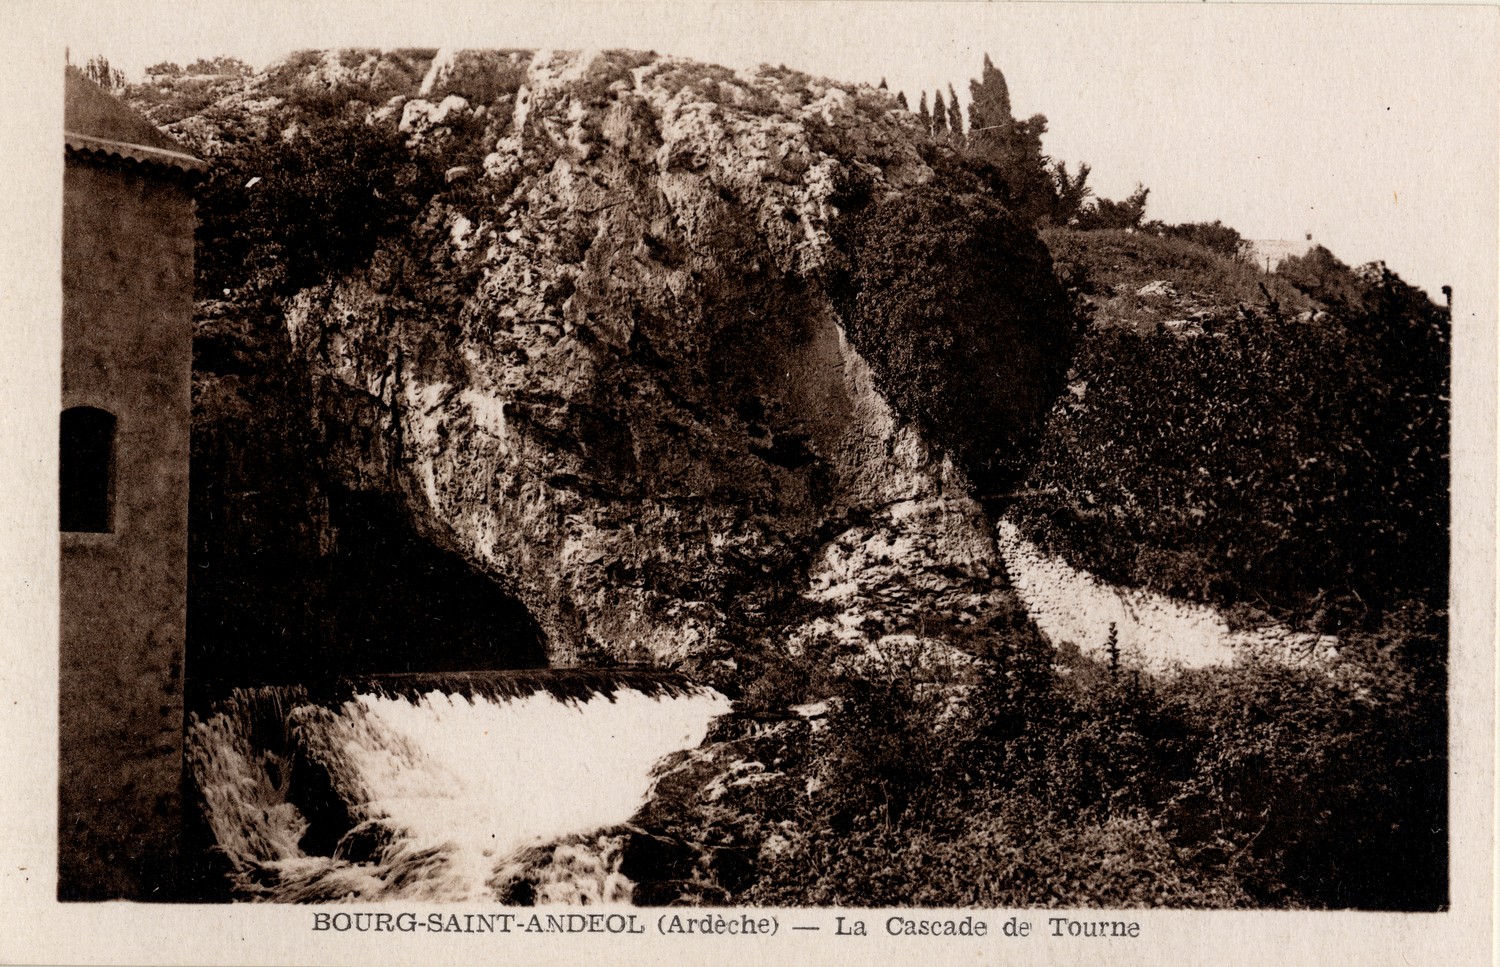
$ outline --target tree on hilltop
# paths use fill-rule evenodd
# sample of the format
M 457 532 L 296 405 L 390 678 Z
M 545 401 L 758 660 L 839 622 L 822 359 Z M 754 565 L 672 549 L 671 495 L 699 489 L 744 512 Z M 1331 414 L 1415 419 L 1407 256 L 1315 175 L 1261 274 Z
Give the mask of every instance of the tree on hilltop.
M 1007 82 L 986 53 L 980 80 L 970 81 L 969 130 L 966 145 L 970 156 L 993 165 L 1005 187 L 1012 208 L 1022 217 L 1034 222 L 1051 215 L 1055 207 L 1054 177 L 1040 143 L 1047 128 L 1047 118 L 1038 113 L 1023 121 L 1014 118 Z
M 954 142 L 962 146 L 964 142 L 964 128 L 963 115 L 956 92 L 950 82 L 948 86 L 948 125 L 950 133 Z
M 971 130 L 1004 120 L 1014 121 L 1008 88 L 1002 73 L 993 64 L 987 52 L 984 56 L 981 80 L 970 82 L 971 103 L 969 111 Z
M 936 140 L 950 142 L 990 185 L 1014 215 L 1033 224 L 1044 221 L 1087 228 L 1139 228 L 1144 214 L 1147 189 L 1141 188 L 1124 201 L 1095 198 L 1087 183 L 1091 168 L 1082 162 L 1075 172 L 1044 154 L 1042 143 L 1049 120 L 1040 112 L 1022 120 L 1014 116 L 1008 82 L 986 53 L 980 78 L 970 81 L 967 130 L 964 121 L 964 112 L 952 84 L 933 92 L 930 109 L 928 92 L 921 91 L 917 112 L 923 130 Z M 903 95 L 897 102 L 906 107 Z
M 1088 199 L 1093 195 L 1092 189 L 1087 186 L 1087 180 L 1092 168 L 1085 162 L 1080 162 L 1076 173 L 1069 175 L 1065 161 L 1056 161 L 1053 165 L 1051 171 L 1054 183 L 1055 201 L 1052 216 L 1054 224 L 1067 225 L 1074 219 L 1080 216 Z
M 927 107 L 927 92 L 922 91 L 918 116 L 923 121 L 923 130 L 936 140 L 949 142 L 962 151 L 965 143 L 963 112 L 956 92 L 949 83 L 946 98 L 941 88 L 933 92 L 933 106 L 929 114 Z M 898 99 L 904 108 L 905 101 L 903 96 Z
M 1093 203 L 1079 212 L 1077 228 L 1087 230 L 1132 230 L 1140 227 L 1145 213 L 1146 201 L 1150 189 L 1138 183 L 1134 192 L 1123 201 L 1118 201 L 1101 197 L 1094 199 Z
M 126 78 L 122 71 L 112 67 L 106 57 L 102 55 L 96 55 L 87 61 L 82 71 L 87 78 L 105 90 L 112 91 L 124 88 L 126 84 Z

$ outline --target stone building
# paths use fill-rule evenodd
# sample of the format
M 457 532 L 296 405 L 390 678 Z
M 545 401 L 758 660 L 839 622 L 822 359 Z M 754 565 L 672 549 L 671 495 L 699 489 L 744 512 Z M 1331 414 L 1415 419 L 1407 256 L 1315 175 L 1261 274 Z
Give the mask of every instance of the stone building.
M 206 166 L 118 100 L 70 69 L 66 81 L 63 246 L 63 345 L 60 435 L 60 598 L 59 899 L 171 899 L 180 849 L 183 710 L 182 670 L 185 632 L 194 211 L 191 183 Z
M 1266 272 L 1274 272 L 1281 261 L 1287 258 L 1304 256 L 1313 246 L 1312 236 L 1309 231 L 1302 240 L 1284 239 L 1260 239 L 1248 240 L 1245 247 L 1245 252 L 1249 263 Z

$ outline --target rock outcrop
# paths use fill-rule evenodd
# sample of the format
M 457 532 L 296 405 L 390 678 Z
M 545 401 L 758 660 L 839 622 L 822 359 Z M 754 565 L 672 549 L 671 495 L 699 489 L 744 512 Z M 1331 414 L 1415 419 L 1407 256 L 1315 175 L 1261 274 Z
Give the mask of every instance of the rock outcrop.
M 934 181 L 939 151 L 885 91 L 832 83 L 782 69 L 736 72 L 648 54 L 432 52 L 398 59 L 372 52 L 307 59 L 301 80 L 275 67 L 211 111 L 182 123 L 201 139 L 282 102 L 351 84 L 368 93 L 367 124 L 399 127 L 415 148 L 474 138 L 476 162 L 452 166 L 408 233 L 381 241 L 368 261 L 282 302 L 288 349 L 305 382 L 330 488 L 394 501 L 418 534 L 481 571 L 526 607 L 554 664 L 613 658 L 679 666 L 714 676 L 734 670 L 738 647 L 776 627 L 779 642 L 825 633 L 878 640 L 887 634 L 941 637 L 943 626 L 981 623 L 1010 605 L 992 528 L 956 466 L 893 412 L 826 295 L 838 191 L 852 176 L 887 194 Z

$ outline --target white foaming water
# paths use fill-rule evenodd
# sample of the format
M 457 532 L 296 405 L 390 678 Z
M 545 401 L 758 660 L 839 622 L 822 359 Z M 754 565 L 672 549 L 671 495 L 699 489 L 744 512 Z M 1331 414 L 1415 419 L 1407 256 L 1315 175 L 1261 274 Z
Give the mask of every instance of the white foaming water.
M 1115 627 L 1122 659 L 1129 665 L 1157 672 L 1233 664 L 1238 658 L 1253 655 L 1293 662 L 1327 654 L 1338 646 L 1337 638 L 1303 633 L 1276 624 L 1244 630 L 1231 629 L 1220 612 L 1206 605 L 1180 600 L 1142 589 L 1117 587 L 1045 553 L 1021 536 L 1015 524 L 1002 519 L 997 528 L 998 541 L 1012 584 L 1039 630 L 1057 646 L 1071 641 L 1086 656 L 1104 659 L 1111 624 Z
M 270 690 L 239 694 L 190 730 L 190 761 L 218 847 L 231 864 L 234 893 L 240 897 L 279 900 L 397 899 L 466 900 L 493 898 L 497 871 L 514 862 L 517 851 L 626 822 L 643 803 L 651 787 L 653 767 L 664 755 L 701 744 L 711 720 L 730 709 L 725 697 L 706 689 L 659 697 L 620 687 L 611 697 L 596 693 L 585 700 L 560 700 L 543 691 L 517 698 L 466 697 L 433 690 L 415 700 L 360 693 L 334 710 L 304 703 L 288 713 L 285 749 L 255 749 L 253 722 L 264 724 Z M 312 823 L 297 803 L 295 770 L 325 778 L 350 820 L 331 856 L 308 855 L 299 844 Z M 574 890 L 575 902 L 629 898 L 629 881 L 618 875 L 618 855 L 611 869 L 599 870 L 599 883 Z
M 623 822 L 645 802 L 654 763 L 671 752 L 702 743 L 710 717 L 728 709 L 711 698 L 663 700 L 623 690 L 611 700 L 600 695 L 575 706 L 542 693 L 498 703 L 430 692 L 416 705 L 399 698 L 359 697 L 381 730 L 420 750 L 419 769 L 400 768 L 384 747 L 350 745 L 350 764 L 367 778 L 374 797 L 365 807 L 406 829 L 418 844 L 458 843 L 457 856 L 469 867 L 462 876 L 470 896 L 479 896 L 497 861 L 520 847 Z

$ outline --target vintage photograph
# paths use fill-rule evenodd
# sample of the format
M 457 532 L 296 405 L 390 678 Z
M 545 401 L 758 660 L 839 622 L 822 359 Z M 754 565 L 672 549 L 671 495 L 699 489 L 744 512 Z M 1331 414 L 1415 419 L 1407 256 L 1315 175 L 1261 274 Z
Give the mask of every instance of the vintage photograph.
M 317 30 L 209 37 L 79 31 L 62 58 L 61 387 L 56 453 L 58 577 L 57 902 L 483 905 L 486 918 L 545 908 L 910 908 L 912 931 L 946 930 L 924 908 L 1447 912 L 1452 905 L 1453 468 L 1455 343 L 1495 309 L 1448 233 L 1494 224 L 1460 189 L 1493 162 L 1492 90 L 1468 104 L 1456 92 L 1495 58 L 1440 43 L 1449 19 L 1415 8 L 1114 9 L 1109 22 L 1068 5 L 743 4 L 729 31 L 593 9 L 562 42 L 556 9 L 469 42 L 426 45 L 426 31 L 328 45 Z

